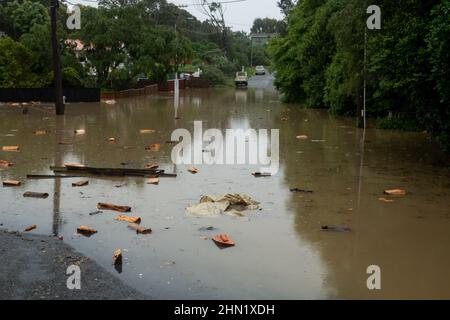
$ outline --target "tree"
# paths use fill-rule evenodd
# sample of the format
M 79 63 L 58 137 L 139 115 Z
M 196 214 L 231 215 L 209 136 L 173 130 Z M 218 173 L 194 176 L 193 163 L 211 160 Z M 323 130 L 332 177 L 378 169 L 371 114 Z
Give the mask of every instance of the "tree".
M 283 15 L 288 16 L 290 12 L 298 2 L 297 0 L 281 0 L 277 1 L 277 3 L 278 6 L 281 10 L 282 14 L 285 14 Z
M 253 25 L 251 29 L 251 33 L 273 33 L 280 34 L 284 33 L 285 29 L 285 22 L 274 19 L 267 18 L 261 19 L 262 18 L 258 18 L 254 20 Z
M 32 52 L 22 44 L 13 40 L 10 37 L 6 36 L 0 39 L 0 87 L 7 88 L 17 88 L 39 87 L 43 85 L 42 80 L 38 75 L 32 72 L 33 59 L 32 58 Z
M 199 0 L 200 7 L 201 7 L 204 14 L 209 17 L 210 21 L 218 30 L 221 35 L 222 39 L 222 48 L 226 56 L 230 55 L 228 51 L 229 50 L 228 45 L 228 28 L 226 25 L 224 15 L 224 9 L 221 3 L 212 1 L 211 3 L 206 0 Z
M 379 118 L 380 127 L 422 130 L 424 128 L 440 141 L 444 148 L 450 149 L 449 80 L 450 0 L 434 1 L 402 0 L 393 2 L 385 0 L 378 3 L 382 9 L 382 29 L 378 31 L 367 30 L 367 64 L 364 66 L 364 48 L 367 16 L 366 9 L 372 3 L 367 0 L 302 0 L 290 12 L 287 21 L 287 35 L 272 41 L 269 48 L 276 74 L 276 83 L 286 100 L 299 102 L 311 107 L 327 107 L 332 113 L 355 115 L 363 101 L 363 91 L 364 69 L 367 82 L 367 115 Z
M 4 31 L 11 37 L 16 40 L 23 34 L 31 32 L 34 26 L 39 25 L 45 25 L 50 22 L 48 11 L 48 9 L 38 2 L 33 2 L 29 0 L 18 1 L 20 0 L 13 0 L 15 1 L 10 1 L 5 4 L 0 6 L 0 16 L 2 17 L 0 27 L 4 28 Z

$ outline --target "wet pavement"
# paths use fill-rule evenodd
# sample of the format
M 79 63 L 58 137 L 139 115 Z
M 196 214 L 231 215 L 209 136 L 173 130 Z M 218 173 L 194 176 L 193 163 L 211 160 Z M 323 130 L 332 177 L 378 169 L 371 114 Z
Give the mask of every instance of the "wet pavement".
M 174 110 L 173 98 L 168 94 L 120 100 L 114 106 L 101 103 L 69 104 L 65 117 L 56 118 L 49 106 L 30 107 L 28 115 L 23 115 L 19 107 L 0 106 L 0 145 L 19 145 L 20 152 L 0 152 L 0 160 L 12 161 L 14 166 L 0 171 L 0 179 L 17 179 L 23 182 L 22 186 L 11 188 L 0 187 L 0 223 L 4 229 L 21 230 L 32 224 L 39 226 L 30 233 L 63 235 L 65 242 L 95 261 L 128 284 L 149 296 L 159 298 L 206 299 L 425 298 L 450 298 L 450 210 L 450 171 L 448 159 L 425 134 L 378 130 L 371 125 L 365 132 L 355 128 L 353 119 L 330 116 L 326 111 L 302 109 L 295 105 L 282 104 L 266 76 L 249 82 L 249 89 L 201 89 L 182 92 L 178 110 Z M 280 129 L 280 170 L 274 177 L 254 178 L 251 174 L 260 166 L 248 165 L 196 165 L 200 173 L 190 174 L 185 165 L 173 166 L 171 159 L 172 144 L 167 143 L 173 130 L 184 127 L 192 132 L 194 121 L 203 121 L 204 128 L 233 129 Z M 89 186 L 74 188 L 71 183 L 81 179 L 27 180 L 26 174 L 53 174 L 48 166 L 76 161 L 94 167 L 116 167 L 143 168 L 147 163 L 156 162 L 169 173 L 176 171 L 178 178 L 161 178 L 158 185 L 147 185 L 145 178 L 89 178 Z M 186 215 L 185 209 L 206 194 L 224 194 L 231 192 L 245 193 L 261 203 L 262 210 L 250 211 L 243 217 L 194 218 Z M 108 211 L 93 215 L 98 201 L 132 206 L 132 215 L 142 217 L 142 226 L 153 228 L 151 235 L 139 235 L 128 229 L 126 223 L 115 221 L 116 212 Z M 382 274 L 382 290 L 368 291 L 366 270 L 369 265 L 380 265 Z M 217 233 L 227 233 L 236 243 L 235 247 L 221 250 L 209 239 Z M 380 202 L 384 189 L 403 188 L 409 193 L 389 203 Z M 123 270 L 119 275 L 111 264 L 112 252 L 121 247 L 124 255 Z M 84 225 L 97 229 L 98 233 L 88 238 L 76 234 L 76 227 Z M 46 199 L 22 198 L 24 191 L 46 192 L 51 195 Z M 323 225 L 350 227 L 350 232 L 322 232 Z M 145 145 L 161 143 L 160 152 L 145 150 Z M 308 189 L 314 193 L 289 192 L 293 188 Z M 139 129 L 155 129 L 156 133 L 140 134 Z M 75 136 L 73 131 L 84 128 L 86 134 Z M 46 135 L 33 135 L 35 130 L 48 130 Z M 306 140 L 295 139 L 299 135 L 308 135 Z M 116 137 L 116 142 L 108 142 L 109 137 Z M 215 230 L 204 229 L 213 225 Z

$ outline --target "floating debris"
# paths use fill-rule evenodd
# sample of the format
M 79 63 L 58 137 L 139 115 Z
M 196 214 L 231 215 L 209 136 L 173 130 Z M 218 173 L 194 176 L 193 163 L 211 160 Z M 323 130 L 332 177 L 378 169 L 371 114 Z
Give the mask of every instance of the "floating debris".
M 21 184 L 21 182 L 17 180 L 7 180 L 3 181 L 3 186 L 11 186 L 15 187 L 16 186 L 20 186 Z
M 80 187 L 87 186 L 89 183 L 90 182 L 86 180 L 84 181 L 80 181 L 72 183 L 72 186 L 75 187 Z
M 129 212 L 131 211 L 131 207 L 127 206 L 113 205 L 115 204 L 105 203 L 98 203 L 97 206 L 98 209 L 102 210 L 109 210 L 121 212 Z
M 234 194 L 228 194 L 221 196 L 203 196 L 200 200 L 201 203 L 189 206 L 186 210 L 187 214 L 192 216 L 201 217 L 215 216 L 223 214 L 234 216 L 242 217 L 245 211 L 250 210 L 257 210 L 259 207 L 259 202 L 252 200 L 248 195 Z
M 140 129 L 140 133 L 143 134 L 149 134 L 157 132 L 155 131 L 157 130 L 149 129 Z
M 113 137 L 109 137 L 111 138 L 108 138 L 108 142 L 114 142 L 117 140 Z
M 268 177 L 272 176 L 271 173 L 263 173 L 259 172 L 255 172 L 251 174 L 255 177 Z
M 128 227 L 129 228 L 136 231 L 136 233 L 141 234 L 148 234 L 152 233 L 152 229 L 148 228 L 142 227 L 136 224 L 129 224 Z
M 299 135 L 295 137 L 300 140 L 304 140 L 308 139 L 308 136 L 306 135 Z
M 220 247 L 230 247 L 235 246 L 235 242 L 229 238 L 230 237 L 226 234 L 221 234 L 213 237 L 212 240 Z
M 2 149 L 4 151 L 19 151 L 20 147 L 19 149 L 19 146 L 3 146 Z
M 45 135 L 47 134 L 46 130 L 38 130 L 33 132 L 35 136 L 36 135 Z
M 149 184 L 158 185 L 159 183 L 159 178 L 150 178 L 147 180 L 147 184 Z
M 78 130 L 74 130 L 74 133 L 77 135 L 81 135 L 85 134 L 85 129 L 76 129 Z
M 382 197 L 377 200 L 381 201 L 379 202 L 390 203 L 396 202 L 394 200 L 385 198 L 383 197 Z
M 290 188 L 290 192 L 297 193 L 312 193 L 315 191 L 311 190 L 303 189 L 296 188 L 292 188 L 291 190 Z
M 64 163 L 64 167 L 69 168 L 85 168 L 86 166 L 82 164 L 78 163 Z
M 190 167 L 189 169 L 188 167 L 188 171 L 193 174 L 196 174 L 200 171 L 198 169 L 194 167 Z
M 156 152 L 160 151 L 160 149 L 161 145 L 159 144 L 151 144 L 153 145 L 146 146 L 145 149 L 148 150 Z
M 155 163 L 152 163 L 148 164 L 144 167 L 147 169 L 158 169 L 159 167 L 159 165 Z
M 9 167 L 13 165 L 14 164 L 8 161 L 2 160 L 0 160 L 0 168 L 5 168 Z
M 202 231 L 213 231 L 217 229 L 212 226 L 207 226 L 209 227 L 202 227 L 197 230 Z
M 131 223 L 139 224 L 141 222 L 141 218 L 139 217 L 133 217 L 121 215 L 120 215 L 116 217 L 115 216 L 115 220 L 119 221 L 123 221 Z
M 115 265 L 121 265 L 122 263 L 122 253 L 121 249 L 116 249 L 113 254 L 112 260 L 112 264 Z
M 28 232 L 33 230 L 37 228 L 37 225 L 35 224 L 32 225 L 24 229 L 24 232 Z
M 113 105 L 116 104 L 116 100 L 112 99 L 110 100 L 104 100 L 103 102 L 109 105 Z
M 89 213 L 90 217 L 91 216 L 103 213 L 103 211 L 98 211 L 100 210 L 93 212 Z
M 83 235 L 90 236 L 98 232 L 97 230 L 90 228 L 86 226 L 81 226 L 77 228 L 77 232 Z
M 349 232 L 352 230 L 348 227 L 344 226 L 322 226 L 321 229 L 322 231 L 333 232 Z
M 23 197 L 40 198 L 44 199 L 48 198 L 49 194 L 47 193 L 31 192 L 28 191 L 23 194 Z
M 405 190 L 399 189 L 389 189 L 391 190 L 386 190 L 385 189 L 384 194 L 394 196 L 405 196 L 407 192 Z

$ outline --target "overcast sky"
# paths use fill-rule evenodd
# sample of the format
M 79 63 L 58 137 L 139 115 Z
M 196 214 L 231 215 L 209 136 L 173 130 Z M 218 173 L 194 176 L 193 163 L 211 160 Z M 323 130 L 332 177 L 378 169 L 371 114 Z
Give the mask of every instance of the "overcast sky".
M 246 1 L 223 4 L 225 8 L 225 20 L 227 25 L 231 26 L 234 31 L 243 30 L 248 32 L 256 18 L 264 18 L 266 17 L 280 19 L 282 18 L 280 11 L 276 4 L 277 0 L 244 0 Z M 205 14 L 201 13 L 201 9 L 197 6 L 190 6 L 185 9 L 202 21 L 206 19 Z M 200 0 L 169 0 L 167 1 L 178 5 L 191 4 L 195 4 L 200 2 Z M 227 2 L 228 0 L 216 0 Z
M 266 17 L 280 19 L 282 18 L 280 11 L 276 4 L 277 0 L 245 0 L 241 2 L 227 3 L 222 5 L 225 7 L 225 21 L 234 31 L 243 30 L 249 32 L 254 20 L 257 18 L 264 18 Z M 201 8 L 192 4 L 198 4 L 201 0 L 169 0 L 167 1 L 179 5 L 189 5 L 188 7 L 184 8 L 200 20 L 205 20 L 206 16 L 201 12 Z M 92 4 L 92 2 L 88 2 L 81 0 L 71 0 L 70 2 L 75 3 Z M 226 2 L 231 0 L 215 0 Z

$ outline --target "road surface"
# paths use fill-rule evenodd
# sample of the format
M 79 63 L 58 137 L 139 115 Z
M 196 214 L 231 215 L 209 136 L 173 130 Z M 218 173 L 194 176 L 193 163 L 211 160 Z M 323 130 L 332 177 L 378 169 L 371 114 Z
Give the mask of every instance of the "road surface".
M 248 83 L 248 87 L 250 88 L 261 89 L 274 89 L 274 79 L 275 79 L 273 75 L 269 73 L 266 73 L 266 75 L 256 75 L 250 78 Z

